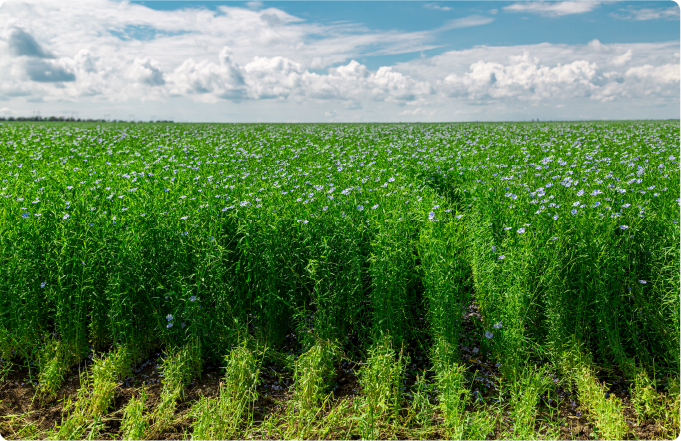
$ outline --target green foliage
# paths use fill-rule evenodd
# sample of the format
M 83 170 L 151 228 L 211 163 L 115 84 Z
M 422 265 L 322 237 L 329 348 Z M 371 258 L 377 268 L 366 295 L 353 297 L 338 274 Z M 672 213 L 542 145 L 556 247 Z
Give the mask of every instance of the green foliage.
M 631 393 L 631 401 L 640 423 L 644 423 L 647 420 L 651 419 L 659 423 L 660 429 L 659 435 L 670 439 L 678 435 L 680 429 L 679 424 L 680 414 L 678 377 L 673 377 L 669 380 L 669 385 L 666 393 L 657 392 L 658 383 L 657 379 L 649 377 L 645 370 L 640 370 L 634 379 L 633 386 Z
M 158 404 L 153 416 L 153 422 L 150 426 L 148 435 L 151 437 L 160 433 L 170 425 L 174 416 L 178 400 L 184 396 L 184 390 L 186 385 L 195 377 L 200 377 L 201 373 L 201 350 L 199 340 L 190 341 L 190 342 L 178 350 L 174 350 L 164 359 L 162 368 L 163 374 L 163 388 L 160 395 Z
M 498 362 L 518 417 L 529 425 L 542 380 L 533 365 L 558 365 L 603 421 L 616 414 L 618 403 L 597 401 L 588 356 L 633 378 L 640 369 L 668 376 L 679 371 L 680 350 L 678 122 L 465 125 L 163 125 L 47 126 L 38 124 L 2 125 L 0 156 L 0 296 L 0 354 L 4 364 L 39 366 L 40 394 L 55 397 L 68 370 L 94 348 L 127 348 L 120 367 L 100 369 L 91 380 L 92 409 L 64 422 L 64 433 L 86 437 L 96 432 L 96 418 L 110 408 L 113 379 L 155 349 L 167 349 L 163 393 L 145 436 L 156 436 L 171 422 L 186 383 L 201 372 L 201 362 L 219 363 L 243 339 L 252 338 L 259 346 L 277 348 L 294 332 L 305 354 L 297 363 L 309 376 L 296 373 L 295 400 L 302 409 L 328 409 L 327 356 L 316 346 L 318 341 L 336 341 L 354 355 L 371 352 L 362 371 L 362 399 L 357 402 L 362 436 L 375 436 L 400 406 L 402 364 L 394 349 L 411 346 L 432 347 L 434 367 L 451 427 L 478 427 L 451 436 L 480 437 L 490 421 L 477 412 L 462 413 L 469 398 L 459 374 L 462 320 L 473 295 L 482 320 L 473 323 L 483 353 Z M 634 394 L 639 414 L 674 419 L 669 406 L 676 394 L 663 399 L 640 377 Z M 423 389 L 416 389 L 414 417 L 426 422 L 430 413 Z M 601 433 L 621 434 L 616 419 L 604 423 Z M 315 412 L 316 425 L 327 418 Z M 246 404 L 251 398 L 228 398 Z
M 334 363 L 338 358 L 340 354 L 339 349 L 336 343 L 324 340 L 320 340 L 309 350 L 298 358 L 295 364 L 293 394 L 293 400 L 296 404 L 296 410 L 302 412 L 314 410 L 326 396 L 331 385 L 331 380 L 334 373 Z
M 251 424 L 253 415 L 253 407 L 258 397 L 256 389 L 260 372 L 257 366 L 256 354 L 243 345 L 234 348 L 226 358 L 226 372 L 224 381 L 220 386 L 220 394 L 218 398 L 201 397 L 192 408 L 192 414 L 194 419 L 192 439 L 206 440 L 211 439 L 235 439 L 242 438 L 243 430 Z
M 580 403 L 588 410 L 590 419 L 596 428 L 599 436 L 605 439 L 624 439 L 627 429 L 622 413 L 623 409 L 622 401 L 614 396 L 606 397 L 606 387 L 600 383 L 595 376 L 590 357 L 586 355 L 577 347 L 564 351 L 559 360 L 558 368 L 569 384 L 576 390 Z
M 146 390 L 142 387 L 138 396 L 131 398 L 127 405 L 123 410 L 123 415 L 121 423 L 121 438 L 125 440 L 137 440 L 144 439 L 144 435 L 149 431 L 149 423 L 144 413 L 146 401 L 148 397 Z
M 55 397 L 58 390 L 61 386 L 68 368 L 77 361 L 73 354 L 72 349 L 68 347 L 66 343 L 58 341 L 48 341 L 39 355 L 40 364 L 39 385 L 39 392 L 50 397 Z
M 360 416 L 359 425 L 360 433 L 363 439 L 378 439 L 380 431 L 380 425 L 396 415 L 402 402 L 402 382 L 404 378 L 405 366 L 410 362 L 401 349 L 399 353 L 394 352 L 391 337 L 385 336 L 370 349 L 368 358 L 362 367 L 359 376 L 359 381 L 362 389 L 357 411 Z
M 75 402 L 70 402 L 65 406 L 63 411 L 69 414 L 62 422 L 55 435 L 57 439 L 77 439 L 84 438 L 89 430 L 88 438 L 95 437 L 101 425 L 100 421 L 102 416 L 106 415 L 113 404 L 116 387 L 116 381 L 126 376 L 130 370 L 131 355 L 128 349 L 124 347 L 120 347 L 108 356 L 97 358 L 89 373 L 84 372 L 80 373 L 80 388 Z
M 288 405 L 288 419 L 291 423 L 290 429 L 286 435 L 287 438 L 293 438 L 298 439 L 310 437 L 313 421 L 323 411 L 331 397 L 328 393 L 331 386 L 331 382 L 334 371 L 334 364 L 340 355 L 340 349 L 336 343 L 325 340 L 319 340 L 316 344 L 296 360 L 294 368 L 294 382 L 292 388 L 292 395 Z
M 409 409 L 410 413 L 408 421 L 413 420 L 419 427 L 427 427 L 432 423 L 435 407 L 431 402 L 431 395 L 434 391 L 432 385 L 427 383 L 425 379 L 426 375 L 425 370 L 423 373 L 417 376 L 414 386 L 412 388 L 412 400 Z
M 537 439 L 537 434 L 535 428 L 538 410 L 538 405 L 542 395 L 546 394 L 553 383 L 551 379 L 547 375 L 546 369 L 526 367 L 515 383 L 510 386 L 510 397 L 509 402 L 512 408 L 511 415 L 513 419 L 513 427 L 509 435 L 513 439 Z
M 448 364 L 440 358 L 435 364 L 436 370 L 436 382 L 440 407 L 444 421 L 445 432 L 448 438 L 460 440 L 464 439 L 475 440 L 487 439 L 496 421 L 494 408 L 484 408 L 474 411 L 467 411 L 467 406 L 477 407 L 477 403 L 471 403 L 471 394 L 466 384 L 464 366 L 454 363 Z
M 454 362 L 458 358 L 459 336 L 461 332 L 461 319 L 465 306 L 469 305 L 470 295 L 468 288 L 471 270 L 466 251 L 466 240 L 465 223 L 449 221 L 429 222 L 421 231 L 419 254 L 427 304 L 427 312 L 431 335 L 440 353 L 435 357 L 440 361 L 446 363 Z M 446 355 L 443 351 L 450 350 Z
M 89 417 L 94 417 L 105 415 L 113 403 L 116 386 L 116 382 L 126 377 L 130 372 L 132 360 L 132 356 L 128 348 L 124 347 L 119 347 L 116 351 L 107 357 L 98 359 L 93 366 L 90 374 L 92 389 L 90 396 L 88 397 L 89 405 L 85 414 Z

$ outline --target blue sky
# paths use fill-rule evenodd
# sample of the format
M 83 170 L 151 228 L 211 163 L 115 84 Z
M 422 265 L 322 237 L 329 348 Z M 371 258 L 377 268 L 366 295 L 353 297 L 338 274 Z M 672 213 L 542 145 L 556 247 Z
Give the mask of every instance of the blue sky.
M 452 121 L 481 120 L 679 118 L 679 6 L 673 2 L 613 2 L 375 1 L 185 2 L 93 0 L 85 2 L 9 1 L 0 7 L 0 115 L 57 114 L 130 119 L 168 118 L 193 121 Z
M 511 12 L 503 9 L 517 2 L 473 1 L 279 1 L 275 2 L 259 2 L 260 8 L 276 8 L 307 21 L 329 25 L 341 22 L 361 25 L 372 30 L 412 32 L 424 31 L 445 27 L 449 21 L 472 16 L 484 17 L 490 20 L 489 24 L 441 31 L 434 34 L 432 44 L 438 47 L 423 51 L 426 56 L 433 56 L 447 51 L 467 49 L 480 45 L 495 46 L 510 46 L 540 43 L 567 44 L 585 44 L 595 39 L 603 43 L 629 43 L 662 42 L 680 39 L 679 20 L 664 19 L 632 20 L 633 12 L 643 10 L 664 11 L 677 6 L 674 2 L 617 2 L 607 3 L 591 2 L 594 8 L 585 12 L 557 16 L 528 12 Z M 255 2 L 236 2 L 139 1 L 133 2 L 158 10 L 174 10 L 188 8 L 204 8 L 215 11 L 222 5 L 247 8 Z M 421 56 L 420 51 L 380 56 L 365 55 L 362 59 L 369 68 L 377 69 L 382 65 L 411 60 Z

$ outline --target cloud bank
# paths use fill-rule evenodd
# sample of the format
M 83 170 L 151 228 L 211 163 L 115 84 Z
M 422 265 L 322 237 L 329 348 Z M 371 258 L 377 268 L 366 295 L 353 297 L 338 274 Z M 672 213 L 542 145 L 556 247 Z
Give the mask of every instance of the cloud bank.
M 367 54 L 399 54 L 434 48 L 434 33 L 458 28 L 489 25 L 494 19 L 488 16 L 472 15 L 451 19 L 435 30 L 418 32 L 374 31 L 352 23 L 315 24 L 255 2 L 244 8 L 220 6 L 214 11 L 199 8 L 157 12 L 140 5 L 102 0 L 84 2 L 7 2 L 0 11 L 0 100 L 62 104 L 87 104 L 92 108 L 110 104 L 146 103 L 153 108 L 167 108 L 169 103 L 225 106 L 254 114 L 268 102 L 272 113 L 295 107 L 302 118 L 348 119 L 350 112 L 370 120 L 412 118 L 451 121 L 463 113 L 492 119 L 515 114 L 528 106 L 546 106 L 567 111 L 581 105 L 599 114 L 607 103 L 673 108 L 679 104 L 679 42 L 658 43 L 602 44 L 597 39 L 585 45 L 543 44 L 499 47 L 482 46 L 372 69 L 356 60 Z M 597 2 L 516 3 L 503 8 L 506 12 L 523 12 L 554 16 L 585 12 L 598 6 Z M 423 7 L 442 9 L 441 5 L 433 3 Z M 653 13 L 637 10 L 640 18 Z M 494 103 L 496 110 L 480 110 Z

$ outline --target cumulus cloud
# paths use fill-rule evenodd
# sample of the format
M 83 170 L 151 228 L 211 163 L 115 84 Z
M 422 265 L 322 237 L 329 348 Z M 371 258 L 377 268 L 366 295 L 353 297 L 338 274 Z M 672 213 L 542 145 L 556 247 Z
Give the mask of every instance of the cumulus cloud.
M 247 77 L 247 82 L 249 91 L 248 94 L 251 98 L 258 99 L 286 98 L 293 93 L 304 94 L 303 84 L 313 76 L 303 68 L 301 64 L 280 56 L 269 58 L 256 56 L 253 61 L 244 66 L 244 71 Z
M 478 14 L 451 20 L 436 29 L 414 32 L 374 31 L 361 24 L 342 22 L 320 25 L 255 2 L 247 7 L 218 6 L 213 10 L 195 8 L 167 11 L 154 10 L 138 4 L 105 0 L 91 0 L 83 3 L 35 0 L 8 2 L 0 11 L 0 98 L 16 109 L 15 103 L 42 100 L 48 103 L 126 103 L 134 100 L 181 103 L 185 108 L 210 108 L 192 103 L 218 103 L 226 108 L 240 102 L 238 115 L 256 115 L 264 109 L 276 115 L 287 113 L 291 102 L 317 116 L 348 120 L 351 114 L 383 115 L 387 118 L 433 118 L 464 114 L 477 115 L 521 105 L 545 105 L 555 109 L 571 109 L 569 102 L 602 104 L 619 100 L 621 109 L 635 109 L 642 103 L 666 103 L 669 109 L 679 108 L 679 60 L 678 41 L 658 43 L 604 44 L 596 40 L 583 45 L 547 44 L 512 46 L 481 46 L 371 69 L 357 60 L 370 55 L 390 55 L 436 48 L 434 35 L 445 30 L 490 24 L 494 18 Z M 575 2 L 549 3 L 537 2 L 508 5 L 504 12 L 525 12 L 551 16 L 585 12 L 596 7 L 597 3 Z M 497 106 L 479 106 L 493 102 Z
M 199 96 L 201 101 L 215 102 L 219 99 L 242 99 L 245 95 L 245 84 L 241 70 L 232 59 L 232 50 L 228 47 L 224 47 L 219 54 L 219 63 L 215 63 L 205 60 L 198 62 L 191 58 L 183 62 L 170 76 L 170 93 L 174 95 L 182 95 L 187 94 Z
M 633 53 L 632 54 L 631 48 L 624 53 L 625 54 L 618 55 L 614 57 L 611 59 L 611 63 L 615 66 L 621 66 L 625 64 L 630 61 L 631 61 Z
M 574 14 L 578 14 L 588 12 L 596 8 L 601 3 L 597 1 L 574 1 L 552 2 L 538 1 L 540 2 L 529 2 L 517 3 L 501 8 L 508 12 L 531 13 L 549 17 L 555 17 Z
M 228 54 L 230 50 L 226 48 L 220 53 L 220 64 L 204 61 L 197 63 L 189 59 L 171 74 L 169 83 L 172 93 L 179 94 L 187 93 L 196 95 L 199 100 L 213 102 L 222 99 L 241 100 L 248 99 L 257 100 L 268 99 L 300 101 L 305 98 L 320 100 L 345 100 L 370 99 L 376 101 L 409 101 L 433 92 L 429 83 L 415 80 L 388 67 L 382 67 L 375 71 L 371 71 L 365 66 L 353 60 L 346 65 L 328 69 L 328 74 L 319 74 L 311 72 L 299 63 L 284 57 L 256 57 L 250 62 L 242 66 L 234 62 Z
M 43 49 L 34 38 L 32 35 L 19 28 L 14 28 L 11 33 L 9 39 L 8 44 L 10 52 L 15 56 L 26 56 L 40 58 L 54 58 L 54 56 Z
M 130 78 L 135 81 L 151 86 L 160 86 L 165 84 L 164 75 L 160 67 L 158 62 L 148 57 L 142 58 L 138 57 L 133 60 L 132 65 L 128 71 Z
M 593 82 L 597 76 L 598 66 L 583 60 L 579 60 L 568 64 L 551 67 L 542 65 L 537 57 L 533 57 L 526 51 L 522 56 L 510 56 L 507 64 L 479 61 L 471 65 L 469 72 L 461 76 L 455 75 L 449 75 L 443 80 L 444 89 L 451 96 L 464 96 L 474 100 L 493 99 L 506 99 L 511 98 L 518 99 L 539 100 L 549 98 L 566 97 L 581 97 L 590 96 L 597 86 Z
M 396 65 L 395 69 L 416 79 L 429 81 L 438 95 L 448 99 L 478 104 L 491 103 L 547 103 L 568 100 L 581 100 L 606 102 L 654 99 L 678 103 L 679 89 L 679 65 L 678 42 L 634 44 L 603 44 L 595 40 L 585 45 L 556 45 L 548 43 L 510 47 L 481 47 L 460 51 L 452 51 L 424 60 L 416 60 Z
M 26 72 L 31 81 L 42 82 L 71 82 L 76 80 L 75 75 L 64 67 L 59 65 L 58 63 L 36 59 L 30 59 L 26 61 L 25 66 Z

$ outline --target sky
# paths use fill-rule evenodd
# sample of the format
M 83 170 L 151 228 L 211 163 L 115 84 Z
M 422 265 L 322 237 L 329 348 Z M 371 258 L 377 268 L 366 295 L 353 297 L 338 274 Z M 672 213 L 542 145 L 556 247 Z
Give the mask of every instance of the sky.
M 680 6 L 672 1 L 515 1 L 264 1 L 140 1 L 96 0 L 59 2 L 52 0 L 0 0 L 0 116 L 62 116 L 132 120 L 167 120 L 197 122 L 431 122 L 638 119 L 680 119 Z

